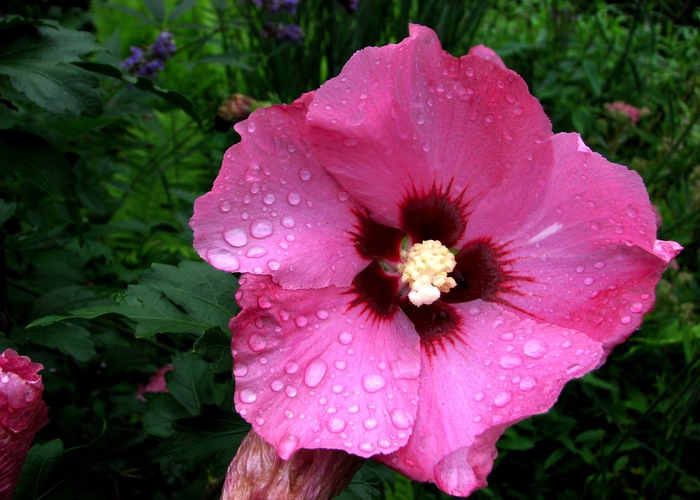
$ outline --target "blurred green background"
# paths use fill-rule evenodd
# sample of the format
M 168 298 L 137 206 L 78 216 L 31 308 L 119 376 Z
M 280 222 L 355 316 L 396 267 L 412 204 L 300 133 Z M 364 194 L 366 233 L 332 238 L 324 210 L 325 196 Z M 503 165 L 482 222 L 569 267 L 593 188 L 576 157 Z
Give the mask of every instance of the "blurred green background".
M 629 342 L 617 347 L 604 367 L 568 385 L 553 411 L 510 428 L 498 444 L 500 453 L 487 487 L 473 498 L 622 498 L 679 499 L 700 497 L 700 431 L 698 405 L 700 390 L 699 258 L 700 162 L 700 9 L 690 1 L 542 1 L 300 0 L 294 9 L 274 11 L 246 0 L 147 0 L 35 2 L 5 0 L 0 9 L 0 349 L 12 347 L 42 364 L 51 421 L 39 434 L 24 469 L 16 499 L 135 498 L 181 499 L 218 498 L 225 469 L 249 426 L 232 411 L 228 318 L 237 311 L 232 296 L 237 278 L 211 269 L 194 253 L 189 223 L 194 199 L 210 189 L 225 150 L 239 139 L 231 124 L 258 106 L 291 101 L 337 74 L 354 50 L 399 41 L 407 35 L 409 21 L 434 28 L 446 50 L 459 57 L 475 44 L 490 45 L 525 80 L 552 120 L 555 131 L 578 131 L 592 149 L 637 171 L 645 180 L 661 221 L 659 238 L 678 241 L 686 248 L 660 281 L 656 308 Z M 450 498 L 433 486 L 416 483 L 369 461 L 341 497 L 396 500 Z M 172 33 L 176 48 L 148 78 L 142 66 L 122 66 L 136 48 L 156 59 L 155 41 L 162 32 Z M 134 395 L 158 368 L 169 363 L 175 368 L 168 376 L 168 393 L 151 393 L 143 401 Z M 642 110 L 637 123 L 605 105 L 621 100 Z

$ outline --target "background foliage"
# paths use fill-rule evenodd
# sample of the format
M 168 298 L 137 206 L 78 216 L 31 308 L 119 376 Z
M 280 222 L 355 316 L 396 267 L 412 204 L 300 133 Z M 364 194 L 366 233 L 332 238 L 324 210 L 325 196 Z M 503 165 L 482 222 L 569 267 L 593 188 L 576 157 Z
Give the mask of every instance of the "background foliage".
M 698 216 L 700 208 L 700 73 L 700 11 L 689 1 L 506 1 L 436 2 L 428 0 L 360 0 L 356 11 L 336 0 L 300 0 L 295 12 L 272 13 L 245 0 L 140 0 L 60 2 L 7 0 L 0 9 L 0 257 L 0 351 L 10 346 L 42 363 L 51 423 L 40 432 L 25 466 L 16 498 L 218 498 L 225 469 L 249 426 L 233 412 L 228 320 L 235 312 L 236 277 L 213 270 L 196 256 L 188 223 L 194 199 L 210 188 L 225 149 L 239 137 L 216 113 L 229 94 L 241 92 L 262 103 L 290 101 L 338 73 L 352 52 L 365 46 L 397 42 L 406 36 L 408 21 L 434 27 L 447 51 L 461 56 L 476 42 L 491 46 L 524 77 L 552 119 L 555 131 L 579 131 L 593 149 L 643 175 L 662 222 L 660 238 L 680 241 L 686 248 L 659 285 L 657 306 L 631 340 L 615 350 L 604 368 L 568 385 L 555 409 L 506 431 L 489 487 L 476 493 L 474 498 L 696 498 L 700 493 L 699 421 L 700 359 Z M 341 498 L 448 499 L 433 486 L 416 483 L 369 461 Z M 133 47 L 148 47 L 163 30 L 173 33 L 178 49 L 155 79 L 130 75 L 119 66 Z M 145 400 L 135 398 L 138 390 L 158 368 L 171 362 L 166 393 L 147 393 Z M 262 36 L 268 22 L 299 25 L 305 36 L 297 41 Z M 604 104 L 621 100 L 646 110 L 637 124 L 607 111 Z

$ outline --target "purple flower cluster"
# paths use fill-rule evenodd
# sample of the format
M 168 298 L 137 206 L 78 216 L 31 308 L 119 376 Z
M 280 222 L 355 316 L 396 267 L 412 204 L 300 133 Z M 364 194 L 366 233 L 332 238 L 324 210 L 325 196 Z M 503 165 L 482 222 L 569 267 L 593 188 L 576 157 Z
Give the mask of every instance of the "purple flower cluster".
M 285 23 L 272 19 L 279 13 L 286 13 L 289 15 L 296 15 L 297 7 L 300 0 L 249 0 L 256 6 L 267 11 L 268 21 L 264 25 L 260 35 L 266 38 L 273 38 L 279 41 L 284 42 L 300 43 L 304 39 L 304 34 L 300 26 L 294 23 Z
M 280 41 L 287 41 L 295 43 L 299 43 L 304 39 L 304 34 L 300 26 L 293 24 L 275 23 L 269 22 L 265 24 L 262 34 L 265 37 L 274 38 Z
M 175 51 L 175 42 L 172 33 L 166 32 L 161 32 L 154 43 L 150 45 L 144 50 L 138 47 L 131 46 L 131 55 L 121 63 L 121 67 L 127 72 L 135 76 L 143 76 L 151 78 L 155 77 L 159 71 L 163 70 L 165 66 L 165 62 L 170 58 Z

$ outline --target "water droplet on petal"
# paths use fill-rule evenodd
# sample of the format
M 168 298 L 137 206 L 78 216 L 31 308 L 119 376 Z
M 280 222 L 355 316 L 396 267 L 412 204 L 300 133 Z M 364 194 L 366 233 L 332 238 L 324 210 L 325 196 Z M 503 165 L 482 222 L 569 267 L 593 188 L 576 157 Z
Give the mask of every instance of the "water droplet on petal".
M 308 319 L 305 315 L 300 315 L 295 318 L 295 323 L 300 329 L 308 324 Z
M 284 383 L 280 380 L 274 380 L 271 384 L 270 386 L 273 391 L 278 392 L 284 387 Z
M 531 339 L 526 342 L 523 346 L 523 353 L 529 357 L 537 359 L 542 358 L 546 353 L 548 349 L 548 345 L 544 341 L 537 339 Z
M 352 334 L 349 332 L 343 332 L 339 334 L 338 339 L 341 344 L 346 345 L 350 344 L 352 341 Z
M 620 322 L 625 325 L 631 323 L 632 319 L 630 316 L 623 316 L 620 318 Z
M 246 404 L 250 404 L 256 401 L 257 397 L 257 393 L 252 389 L 250 388 L 246 388 L 240 391 L 240 401 Z
M 285 390 L 286 395 L 291 398 L 295 397 L 297 394 L 297 389 L 291 386 L 287 386 Z
M 339 360 L 337 361 L 335 361 L 334 364 L 335 368 L 339 370 L 344 370 L 346 367 L 347 366 L 345 361 Z
M 255 131 L 256 127 L 255 123 L 251 121 L 249 121 L 247 125 L 247 129 L 249 133 L 253 133 Z
M 289 192 L 287 196 L 287 200 L 290 205 L 295 206 L 299 204 L 301 199 L 301 197 L 298 193 L 294 192 Z
M 285 365 L 285 372 L 288 374 L 293 374 L 297 372 L 299 368 L 298 364 L 294 362 L 290 362 Z
M 478 402 L 482 401 L 485 397 L 485 394 L 482 392 L 478 392 L 474 395 L 474 399 Z
M 366 418 L 362 421 L 363 427 L 367 430 L 371 430 L 377 427 L 378 423 L 377 419 L 373 417 L 370 417 Z
M 250 228 L 250 232 L 253 237 L 258 239 L 262 239 L 270 236 L 273 232 L 273 225 L 269 221 L 263 220 L 259 220 L 251 224 Z
M 346 423 L 342 418 L 334 417 L 328 421 L 327 426 L 328 430 L 333 433 L 338 433 L 343 431 L 346 427 Z
M 570 340 L 567 340 L 562 343 L 562 347 L 566 349 L 570 348 L 573 344 Z
M 233 228 L 224 232 L 223 236 L 226 242 L 230 245 L 234 247 L 242 247 L 246 245 L 248 241 L 247 233 L 243 229 L 239 228 Z
M 280 269 L 280 262 L 275 260 L 272 260 L 267 263 L 267 267 L 272 271 L 276 271 Z
M 380 375 L 376 374 L 367 374 L 362 377 L 362 386 L 366 392 L 370 393 L 374 393 L 380 390 L 386 386 L 386 382 L 384 378 Z
M 246 256 L 250 258 L 258 258 L 264 256 L 267 252 L 266 248 L 259 246 L 255 245 L 257 246 L 250 247 L 246 252 Z
M 322 310 L 318 310 L 316 313 L 317 318 L 324 320 L 328 318 L 329 316 L 329 315 L 328 311 L 321 309 Z
M 310 180 L 311 176 L 311 174 L 310 170 L 303 168 L 299 170 L 299 177 L 302 181 L 306 181 Z
M 634 302 L 630 307 L 630 311 L 634 313 L 641 313 L 643 310 L 643 304 L 639 302 Z
M 589 286 L 593 284 L 595 280 L 591 277 L 585 277 L 583 281 L 585 285 Z
M 288 460 L 297 449 L 299 446 L 299 437 L 289 434 L 287 434 L 279 444 L 278 452 L 280 456 L 283 460 Z
M 374 449 L 374 445 L 368 442 L 364 443 L 361 443 L 358 447 L 360 450 L 368 453 L 372 451 Z
M 521 390 L 526 392 L 530 391 L 535 388 L 536 384 L 536 381 L 534 377 L 530 376 L 526 376 L 521 379 L 519 386 Z
M 233 372 L 234 376 L 239 377 L 244 377 L 248 372 L 248 368 L 246 364 L 238 362 L 234 362 L 234 367 Z
M 230 202 L 226 201 L 222 201 L 219 207 L 221 212 L 226 213 L 230 211 L 231 210 L 231 206 Z
M 251 349 L 255 352 L 259 352 L 263 350 L 267 347 L 267 342 L 264 338 L 256 334 L 254 334 L 249 337 L 248 344 Z
M 295 224 L 295 222 L 294 218 L 288 215 L 286 215 L 281 218 L 281 225 L 286 228 L 289 229 L 293 228 Z
M 390 417 L 393 425 L 398 429 L 407 429 L 411 427 L 413 423 L 413 420 L 410 414 L 401 409 L 395 409 L 390 412 Z
M 272 193 L 267 193 L 263 198 L 263 203 L 267 205 L 272 205 L 275 201 L 275 195 Z
M 517 355 L 506 355 L 501 357 L 499 363 L 502 368 L 507 369 L 513 369 L 518 367 L 522 365 L 523 360 L 522 360 L 521 356 Z
M 512 399 L 512 393 L 508 391 L 506 392 L 502 392 L 497 395 L 494 399 L 494 405 L 498 407 L 504 407 L 510 403 Z
M 304 382 L 308 387 L 313 388 L 318 386 L 326 373 L 327 367 L 326 363 L 320 358 L 316 358 L 310 362 L 307 366 L 305 370 L 304 377 Z

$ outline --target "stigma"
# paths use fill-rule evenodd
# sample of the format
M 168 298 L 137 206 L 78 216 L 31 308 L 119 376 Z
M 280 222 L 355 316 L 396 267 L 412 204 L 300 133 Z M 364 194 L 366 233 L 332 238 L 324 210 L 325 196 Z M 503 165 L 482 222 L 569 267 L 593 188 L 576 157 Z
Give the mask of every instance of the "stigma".
M 447 275 L 455 269 L 456 261 L 455 257 L 449 249 L 436 240 L 426 240 L 421 243 L 414 244 L 410 249 L 401 251 L 401 258 L 403 263 L 398 266 L 398 271 L 402 272 L 401 281 L 408 284 L 410 288 L 408 295 L 410 302 L 417 306 L 432 304 L 439 298 L 441 293 L 445 293 L 457 285 L 455 280 Z

